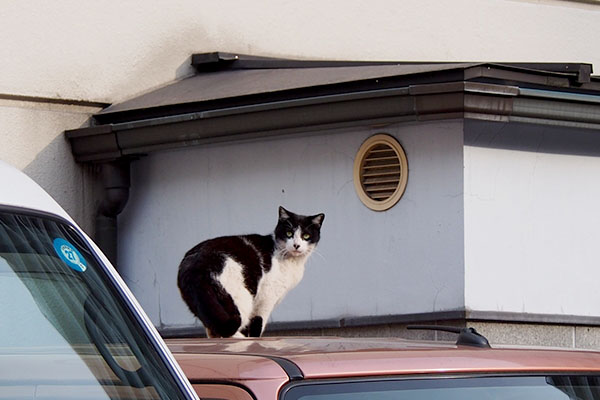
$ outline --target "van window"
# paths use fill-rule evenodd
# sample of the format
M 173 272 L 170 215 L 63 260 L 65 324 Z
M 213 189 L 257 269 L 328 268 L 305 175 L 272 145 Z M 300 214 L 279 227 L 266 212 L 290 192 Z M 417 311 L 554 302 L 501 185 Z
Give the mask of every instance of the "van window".
M 95 255 L 76 231 L 65 222 L 49 217 L 0 210 L 0 399 L 62 399 L 66 398 L 89 399 L 176 399 L 183 398 L 175 380 L 134 314 L 124 301 L 107 272 L 101 267 Z

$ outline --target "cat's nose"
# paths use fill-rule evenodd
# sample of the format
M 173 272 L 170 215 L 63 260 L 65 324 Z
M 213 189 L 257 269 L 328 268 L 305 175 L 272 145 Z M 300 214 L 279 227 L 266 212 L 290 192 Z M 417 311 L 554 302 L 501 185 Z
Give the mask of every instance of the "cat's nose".
M 293 244 L 294 248 L 297 250 L 300 246 L 300 244 Z

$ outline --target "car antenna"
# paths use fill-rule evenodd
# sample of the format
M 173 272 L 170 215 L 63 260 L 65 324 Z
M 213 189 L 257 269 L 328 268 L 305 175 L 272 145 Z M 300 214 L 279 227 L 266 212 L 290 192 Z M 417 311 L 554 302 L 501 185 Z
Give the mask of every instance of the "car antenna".
M 406 329 L 417 330 L 429 330 L 449 332 L 459 334 L 456 343 L 458 345 L 486 348 L 490 348 L 491 347 L 487 339 L 482 335 L 477 332 L 474 328 L 468 327 L 463 328 L 451 326 L 422 325 L 421 325 L 409 325 Z

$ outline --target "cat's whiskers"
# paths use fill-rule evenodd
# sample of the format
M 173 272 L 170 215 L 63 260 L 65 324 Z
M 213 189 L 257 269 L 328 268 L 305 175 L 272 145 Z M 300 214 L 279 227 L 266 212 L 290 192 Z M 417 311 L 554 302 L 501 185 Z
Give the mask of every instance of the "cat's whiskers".
M 290 253 L 287 249 L 288 248 L 283 247 L 283 248 L 278 249 L 278 258 L 281 259 L 285 259 L 289 257 Z
M 312 254 L 316 254 L 317 255 L 323 259 L 323 261 L 326 261 L 326 257 L 321 254 L 317 249 L 316 247 L 312 250 Z

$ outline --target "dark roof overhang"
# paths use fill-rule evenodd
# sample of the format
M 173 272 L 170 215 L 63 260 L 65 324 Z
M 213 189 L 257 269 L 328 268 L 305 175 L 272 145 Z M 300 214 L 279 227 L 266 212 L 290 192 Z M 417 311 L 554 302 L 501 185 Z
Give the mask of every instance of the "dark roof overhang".
M 197 71 L 195 75 L 121 103 L 110 106 L 94 116 L 91 127 L 66 131 L 76 160 L 82 162 L 100 162 L 143 155 L 158 150 L 220 142 L 359 125 L 461 118 L 509 122 L 513 121 L 594 129 L 600 130 L 600 78 L 591 75 L 591 65 L 574 63 L 438 63 L 358 62 L 284 60 L 216 53 L 193 55 L 192 62 Z

